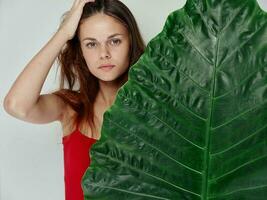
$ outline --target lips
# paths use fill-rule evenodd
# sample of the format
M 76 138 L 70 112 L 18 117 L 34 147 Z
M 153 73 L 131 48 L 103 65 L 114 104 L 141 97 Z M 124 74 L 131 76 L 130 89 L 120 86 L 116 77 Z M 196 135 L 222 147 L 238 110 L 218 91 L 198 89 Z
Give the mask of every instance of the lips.
M 109 64 L 105 64 L 103 65 L 102 65 L 98 68 L 110 68 L 116 66 L 114 65 Z
M 103 65 L 102 65 L 98 68 L 106 71 L 113 69 L 112 68 L 116 65 L 107 64 Z

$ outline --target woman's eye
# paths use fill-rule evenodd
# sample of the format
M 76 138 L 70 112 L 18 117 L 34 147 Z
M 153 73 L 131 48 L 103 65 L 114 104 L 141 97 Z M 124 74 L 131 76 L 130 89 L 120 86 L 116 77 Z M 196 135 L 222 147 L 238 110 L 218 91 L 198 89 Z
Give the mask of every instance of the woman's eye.
M 86 47 L 91 48 L 95 47 L 96 45 L 96 43 L 90 42 L 91 43 L 87 43 L 86 46 Z
M 114 39 L 110 41 L 111 45 L 119 45 L 121 42 L 122 41 L 118 39 Z

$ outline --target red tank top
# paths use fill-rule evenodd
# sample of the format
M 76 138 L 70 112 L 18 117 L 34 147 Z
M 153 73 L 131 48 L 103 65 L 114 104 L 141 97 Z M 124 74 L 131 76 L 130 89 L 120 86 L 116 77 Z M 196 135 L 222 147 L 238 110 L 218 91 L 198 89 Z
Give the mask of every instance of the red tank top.
M 78 123 L 76 129 L 69 135 L 63 137 L 62 139 L 64 155 L 64 170 L 65 192 L 65 200 L 84 200 L 82 188 L 81 184 L 81 180 L 87 168 L 89 167 L 90 163 L 89 151 L 91 147 L 97 140 L 86 136 L 81 133 L 78 128 Z

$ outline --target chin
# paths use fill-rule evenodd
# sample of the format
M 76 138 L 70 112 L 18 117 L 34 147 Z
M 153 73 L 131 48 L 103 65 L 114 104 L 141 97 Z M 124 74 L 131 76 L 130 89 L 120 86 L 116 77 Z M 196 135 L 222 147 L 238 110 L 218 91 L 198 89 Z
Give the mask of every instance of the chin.
M 116 73 L 97 74 L 97 76 L 95 73 L 95 75 L 99 81 L 107 82 L 111 82 L 116 81 L 123 78 L 126 71 L 118 73 L 114 72 Z
M 106 76 L 104 77 L 97 77 L 99 81 L 107 82 L 111 82 L 117 80 L 118 77 L 113 77 L 109 76 L 111 77 Z
M 107 82 L 122 81 L 123 77 L 124 76 L 119 75 L 121 76 L 113 76 L 107 77 L 109 76 L 102 77 L 98 77 L 99 82 L 100 81 Z

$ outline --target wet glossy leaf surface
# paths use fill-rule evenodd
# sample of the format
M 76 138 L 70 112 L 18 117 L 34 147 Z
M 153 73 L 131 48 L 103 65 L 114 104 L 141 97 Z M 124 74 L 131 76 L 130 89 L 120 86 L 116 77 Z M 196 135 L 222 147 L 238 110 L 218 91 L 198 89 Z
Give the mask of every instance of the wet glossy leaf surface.
M 83 187 L 86 200 L 114 200 L 164 199 L 181 200 L 265 200 L 267 196 L 267 14 L 262 11 L 255 0 L 188 0 L 185 7 L 170 14 L 162 32 L 150 41 L 145 53 L 131 69 L 129 75 L 129 80 L 119 91 L 114 105 L 105 113 L 101 139 L 91 150 L 92 162 L 83 179 Z

